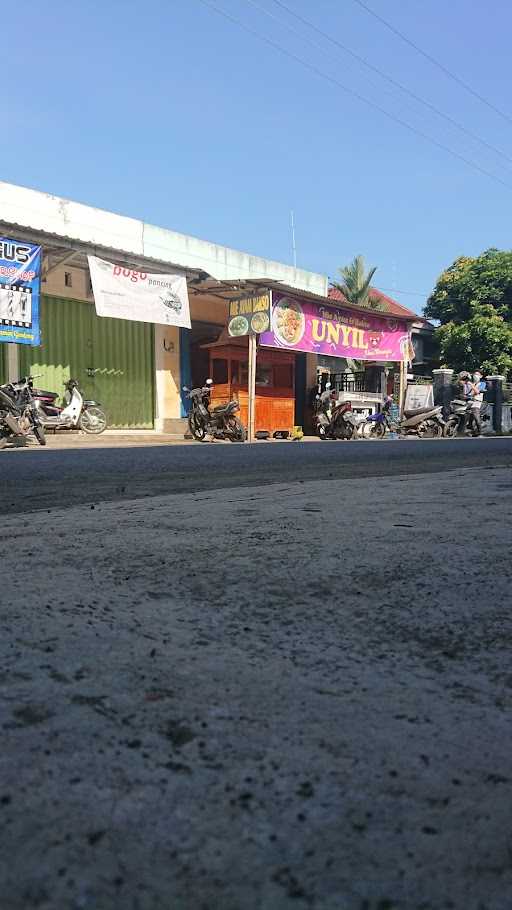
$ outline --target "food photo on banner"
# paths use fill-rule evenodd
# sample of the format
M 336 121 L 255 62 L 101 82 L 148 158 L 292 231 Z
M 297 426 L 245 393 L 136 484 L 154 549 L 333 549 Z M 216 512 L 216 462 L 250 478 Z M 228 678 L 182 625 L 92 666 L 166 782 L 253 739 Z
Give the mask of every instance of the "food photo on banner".
M 260 336 L 261 345 L 298 351 L 346 358 L 387 362 L 402 361 L 409 358 L 410 340 L 406 322 L 396 318 L 383 317 L 371 312 L 363 314 L 325 303 L 292 297 L 274 292 L 270 330 Z
M 270 293 L 250 296 L 231 300 L 229 306 L 228 334 L 233 337 L 239 337 L 251 334 L 260 334 L 269 330 L 271 324 Z
M 124 267 L 92 256 L 88 256 L 89 267 L 96 311 L 98 316 L 191 328 L 189 301 L 185 276 L 174 274 L 153 274 Z
M 41 246 L 8 238 L 0 237 L 0 342 L 34 345 L 40 345 L 40 329 L 39 314 L 41 267 Z

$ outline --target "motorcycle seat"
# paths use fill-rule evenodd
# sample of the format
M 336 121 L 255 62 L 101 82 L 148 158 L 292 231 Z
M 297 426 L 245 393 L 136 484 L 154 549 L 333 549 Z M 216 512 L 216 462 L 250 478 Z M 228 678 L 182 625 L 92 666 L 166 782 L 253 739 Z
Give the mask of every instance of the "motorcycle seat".
M 236 402 L 231 401 L 226 404 L 216 406 L 212 409 L 212 413 L 220 414 L 226 412 L 235 410 L 236 406 Z
M 49 399 L 53 401 L 58 398 L 58 393 L 53 392 L 39 389 L 33 389 L 31 394 L 35 397 L 41 397 Z
M 412 409 L 408 409 L 404 410 L 404 415 L 406 418 L 410 418 L 421 415 L 421 414 L 434 413 L 438 412 L 441 408 L 438 409 L 434 407 L 421 407 L 423 408 Z

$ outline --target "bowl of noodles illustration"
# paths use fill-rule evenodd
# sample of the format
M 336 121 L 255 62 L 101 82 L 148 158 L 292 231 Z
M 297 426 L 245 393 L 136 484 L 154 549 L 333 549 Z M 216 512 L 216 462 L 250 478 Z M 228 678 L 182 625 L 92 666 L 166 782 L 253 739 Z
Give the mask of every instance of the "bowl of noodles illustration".
M 257 312 L 252 316 L 251 323 L 251 327 L 252 331 L 258 334 L 262 333 L 268 330 L 270 325 L 269 321 L 269 317 L 267 312 Z
M 279 341 L 286 345 L 293 346 L 299 343 L 304 334 L 305 328 L 305 317 L 301 305 L 296 301 L 289 298 L 282 298 L 275 307 L 273 313 L 273 327 L 274 333 Z

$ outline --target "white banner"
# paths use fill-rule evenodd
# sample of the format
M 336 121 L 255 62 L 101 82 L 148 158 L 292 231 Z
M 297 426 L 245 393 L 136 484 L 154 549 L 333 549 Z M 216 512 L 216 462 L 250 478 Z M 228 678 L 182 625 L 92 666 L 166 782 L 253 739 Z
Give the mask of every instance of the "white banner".
M 191 328 L 188 292 L 185 277 L 171 274 L 152 274 L 141 271 L 129 269 L 92 256 L 88 256 L 89 266 L 96 310 L 98 316 Z

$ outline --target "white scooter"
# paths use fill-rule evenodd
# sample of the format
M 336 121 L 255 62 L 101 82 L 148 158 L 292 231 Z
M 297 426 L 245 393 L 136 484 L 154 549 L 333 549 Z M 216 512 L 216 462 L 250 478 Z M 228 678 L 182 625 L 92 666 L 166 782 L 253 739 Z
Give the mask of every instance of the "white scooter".
M 57 393 L 32 388 L 32 396 L 35 402 L 39 418 L 44 427 L 48 429 L 80 429 L 89 434 L 100 435 L 106 428 L 108 422 L 99 402 L 84 399 L 77 380 L 71 379 L 65 384 L 68 400 L 63 408 L 56 405 Z

